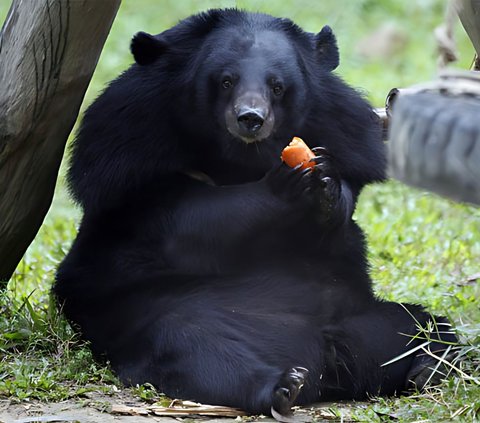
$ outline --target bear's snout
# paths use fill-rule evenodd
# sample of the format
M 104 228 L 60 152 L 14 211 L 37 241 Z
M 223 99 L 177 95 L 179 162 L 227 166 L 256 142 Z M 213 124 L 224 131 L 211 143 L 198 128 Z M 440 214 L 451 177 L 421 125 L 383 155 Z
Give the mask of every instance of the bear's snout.
M 240 130 L 245 133 L 250 134 L 254 134 L 258 132 L 261 128 L 265 120 L 266 110 L 257 108 L 244 107 L 238 112 L 237 116 L 237 120 Z
M 257 92 L 250 91 L 240 96 L 233 103 L 233 107 L 227 109 L 225 116 L 227 129 L 231 134 L 247 143 L 258 141 L 268 138 L 272 133 L 274 126 L 274 116 L 269 101 Z

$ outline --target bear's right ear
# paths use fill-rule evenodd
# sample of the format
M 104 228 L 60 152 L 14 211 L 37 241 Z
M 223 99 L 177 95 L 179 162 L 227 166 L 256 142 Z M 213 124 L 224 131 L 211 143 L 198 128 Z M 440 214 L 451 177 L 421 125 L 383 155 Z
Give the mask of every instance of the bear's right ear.
M 140 65 L 148 65 L 154 62 L 167 48 L 167 43 L 154 36 L 144 32 L 138 32 L 132 39 L 130 47 L 132 53 L 136 62 Z
M 339 63 L 339 55 L 336 38 L 332 30 L 329 26 L 324 26 L 320 32 L 315 35 L 315 48 L 317 57 L 321 65 L 329 71 L 331 71 L 338 67 Z

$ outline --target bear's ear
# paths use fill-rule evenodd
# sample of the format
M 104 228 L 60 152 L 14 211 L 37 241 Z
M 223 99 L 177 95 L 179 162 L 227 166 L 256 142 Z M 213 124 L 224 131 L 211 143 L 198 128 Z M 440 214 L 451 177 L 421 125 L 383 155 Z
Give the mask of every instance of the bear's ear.
M 153 63 L 167 48 L 167 43 L 154 36 L 144 32 L 138 32 L 132 39 L 130 47 L 132 53 L 136 62 L 140 65 L 147 65 Z
M 315 36 L 315 49 L 317 58 L 320 63 L 326 70 L 331 71 L 335 69 L 339 64 L 339 54 L 336 39 L 331 28 L 328 26 L 324 26 L 320 32 Z

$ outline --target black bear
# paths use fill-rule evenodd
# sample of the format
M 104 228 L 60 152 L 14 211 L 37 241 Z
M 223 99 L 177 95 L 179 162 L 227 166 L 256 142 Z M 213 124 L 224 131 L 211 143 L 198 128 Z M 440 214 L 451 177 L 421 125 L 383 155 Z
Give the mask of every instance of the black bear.
M 385 157 L 380 125 L 371 107 L 357 92 L 332 73 L 340 62 L 335 37 L 327 25 L 318 34 L 307 33 L 290 20 L 231 9 L 215 9 L 188 18 L 156 36 L 138 32 L 130 45 L 136 63 L 114 81 L 87 110 L 73 147 L 68 179 L 73 196 L 85 212 L 77 238 L 58 271 L 54 292 L 67 318 L 78 328 L 97 355 L 107 357 L 123 382 L 130 384 L 149 382 L 171 397 L 237 407 L 252 413 L 270 413 L 282 420 L 294 404 L 400 393 L 412 383 L 423 384 L 433 360 L 419 349 L 388 365 L 381 365 L 426 342 L 421 336 L 412 340 L 421 327 L 448 325 L 444 318 L 435 319 L 418 306 L 385 302 L 375 298 L 371 288 L 363 234 L 351 217 L 359 194 L 365 184 L 385 178 Z M 290 168 L 279 160 L 282 151 L 294 135 L 302 137 L 316 153 L 314 169 Z M 430 349 L 437 353 L 456 338 L 445 328 L 430 335 Z

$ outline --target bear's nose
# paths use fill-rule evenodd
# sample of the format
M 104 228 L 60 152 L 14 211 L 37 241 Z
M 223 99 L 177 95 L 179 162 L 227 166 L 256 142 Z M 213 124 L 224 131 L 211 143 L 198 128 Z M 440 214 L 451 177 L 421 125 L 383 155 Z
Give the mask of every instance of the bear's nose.
M 253 134 L 260 130 L 264 122 L 264 118 L 263 114 L 259 111 L 250 109 L 250 110 L 239 111 L 241 112 L 237 116 L 237 120 L 240 127 L 242 131 Z

